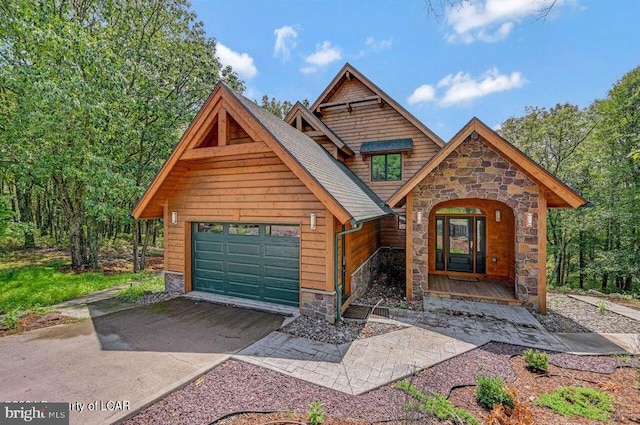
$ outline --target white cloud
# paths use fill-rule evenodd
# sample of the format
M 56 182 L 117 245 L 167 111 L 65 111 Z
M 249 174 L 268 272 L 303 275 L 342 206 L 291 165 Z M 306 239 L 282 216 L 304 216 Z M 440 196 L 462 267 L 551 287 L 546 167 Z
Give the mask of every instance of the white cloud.
M 415 89 L 413 93 L 407 99 L 408 103 L 412 105 L 418 103 L 424 103 L 433 101 L 436 97 L 435 89 L 433 86 L 425 84 Z
M 544 10 L 552 6 L 556 8 L 567 0 L 487 0 L 483 3 L 479 1 L 465 2 L 459 7 L 452 7 L 447 12 L 446 21 L 452 28 L 454 32 L 447 35 L 447 40 L 451 42 L 458 41 L 465 43 L 470 43 L 476 40 L 488 42 L 494 42 L 504 39 L 510 34 L 516 23 L 528 16 L 534 16 L 540 14 Z
M 217 42 L 216 49 L 217 55 L 220 59 L 223 65 L 232 67 L 234 71 L 236 71 L 240 77 L 247 79 L 251 79 L 257 76 L 258 72 L 253 59 L 248 53 L 240 53 L 236 52 L 219 42 Z
M 356 57 L 361 58 L 371 53 L 379 53 L 391 49 L 393 44 L 393 39 L 379 40 L 378 41 L 375 37 L 371 36 L 365 40 L 365 48 L 360 51 Z
M 479 78 L 475 79 L 468 74 L 461 72 L 455 75 L 451 74 L 446 76 L 438 82 L 437 87 L 442 88 L 447 87 L 444 96 L 439 100 L 439 105 L 445 107 L 454 105 L 467 103 L 477 98 L 483 97 L 490 94 L 509 90 L 520 87 L 526 82 L 519 72 L 513 72 L 508 75 L 504 74 L 500 74 L 497 68 L 493 68 Z
M 338 47 L 332 46 L 330 41 L 325 41 L 322 43 L 317 45 L 314 53 L 306 57 L 305 61 L 308 65 L 300 69 L 302 73 L 308 74 L 316 72 L 318 69 L 338 60 L 342 59 L 342 52 Z
M 284 26 L 274 30 L 274 34 L 276 38 L 274 49 L 274 57 L 280 56 L 283 60 L 287 60 L 289 58 L 291 50 L 295 48 L 297 44 L 296 41 L 298 34 L 295 27 L 291 26 Z

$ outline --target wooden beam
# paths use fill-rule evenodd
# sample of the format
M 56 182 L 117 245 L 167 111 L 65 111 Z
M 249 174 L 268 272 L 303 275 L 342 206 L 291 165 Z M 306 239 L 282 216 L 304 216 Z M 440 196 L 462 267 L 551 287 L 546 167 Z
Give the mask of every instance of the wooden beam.
M 272 151 L 264 142 L 255 142 L 253 143 L 245 143 L 234 145 L 216 146 L 204 148 L 189 149 L 184 152 L 180 158 L 182 160 L 194 160 L 235 155 L 241 155 L 253 153 L 264 153 Z
M 546 297 L 547 292 L 546 287 L 546 264 L 547 254 L 546 250 L 547 240 L 547 194 L 545 190 L 540 190 L 538 204 L 538 286 L 538 311 L 542 314 L 546 314 L 547 310 Z
M 325 242 L 326 246 L 325 257 L 325 264 L 326 286 L 324 289 L 329 292 L 334 291 L 334 269 L 335 253 L 334 249 L 335 237 L 335 221 L 333 215 L 329 209 L 326 209 L 325 216 L 326 216 L 325 235 Z M 309 226 L 310 223 L 304 222 L 300 226 Z M 306 235 L 302 232 L 303 237 Z
M 406 281 L 405 285 L 407 301 L 411 301 L 413 298 L 413 247 L 412 239 L 413 227 L 413 200 L 412 191 L 406 195 L 406 210 L 405 247 Z
M 350 72 L 348 71 L 346 71 L 345 76 L 348 81 L 351 81 L 352 80 L 352 76 Z
M 225 107 L 221 107 L 218 112 L 218 146 L 223 146 L 228 144 L 229 134 L 229 128 L 227 120 L 227 113 Z
M 347 111 L 351 113 L 352 111 L 352 107 L 350 103 L 348 102 L 346 102 L 346 107 Z
M 183 273 L 184 281 L 184 289 L 185 293 L 192 291 L 192 221 L 184 221 L 184 275 Z
M 299 115 L 297 115 L 296 118 L 296 128 L 298 131 L 302 131 L 302 117 Z

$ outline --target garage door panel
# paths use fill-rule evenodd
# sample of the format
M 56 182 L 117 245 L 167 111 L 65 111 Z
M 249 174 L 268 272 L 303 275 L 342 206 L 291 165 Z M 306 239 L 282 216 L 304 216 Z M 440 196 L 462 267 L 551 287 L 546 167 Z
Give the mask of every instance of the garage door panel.
M 232 254 L 246 255 L 255 257 L 260 255 L 260 248 L 259 241 L 245 242 L 233 242 L 229 241 L 227 245 L 227 253 L 231 255 Z
M 222 253 L 224 248 L 223 241 L 215 242 L 217 241 L 213 241 L 195 240 L 195 252 L 198 253 L 202 252 L 213 253 Z
M 239 297 L 295 306 L 299 304 L 300 252 L 299 226 L 290 225 L 240 224 L 217 223 L 214 231 L 198 231 L 198 229 L 206 229 L 212 226 L 194 223 L 192 235 L 193 241 L 192 249 L 193 289 Z

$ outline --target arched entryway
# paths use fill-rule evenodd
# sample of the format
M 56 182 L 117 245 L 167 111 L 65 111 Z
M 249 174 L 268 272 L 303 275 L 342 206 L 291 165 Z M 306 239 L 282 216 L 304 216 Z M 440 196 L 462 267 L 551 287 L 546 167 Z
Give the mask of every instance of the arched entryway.
M 487 199 L 468 198 L 445 201 L 434 205 L 429 214 L 429 251 L 427 256 L 429 260 L 430 287 L 434 288 L 446 277 L 448 287 L 470 285 L 469 281 L 476 283 L 480 291 L 485 288 L 488 294 L 497 295 L 489 287 L 494 280 L 506 289 L 501 293 L 511 298 L 515 297 L 515 220 L 513 211 L 509 206 L 499 201 Z

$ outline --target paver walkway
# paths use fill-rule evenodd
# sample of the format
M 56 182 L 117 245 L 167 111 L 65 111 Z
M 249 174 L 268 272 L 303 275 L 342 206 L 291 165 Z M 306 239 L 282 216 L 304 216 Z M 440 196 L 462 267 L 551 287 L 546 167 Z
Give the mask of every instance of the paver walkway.
M 640 311 L 624 306 L 615 303 L 601 298 L 589 296 L 568 294 L 569 298 L 570 297 L 598 307 L 603 303 L 606 309 L 613 312 L 621 315 L 635 320 L 640 322 Z
M 409 325 L 403 329 L 368 338 L 356 340 L 348 344 L 336 345 L 309 340 L 278 331 L 271 334 L 236 354 L 234 358 L 279 372 L 299 379 L 349 394 L 358 395 L 451 358 L 492 341 L 502 342 L 552 351 L 598 354 L 636 353 L 640 348 L 637 335 L 615 334 L 553 334 L 548 332 L 525 307 L 520 307 L 434 297 L 424 297 L 424 311 L 391 310 L 391 319 L 382 319 L 391 323 Z
M 297 337 L 281 332 L 275 332 L 238 353 L 234 358 L 271 369 L 293 377 L 353 395 L 361 394 L 475 348 L 476 345 L 417 327 L 408 327 L 403 329 L 368 338 L 356 340 L 351 343 L 339 345 L 328 344 Z

